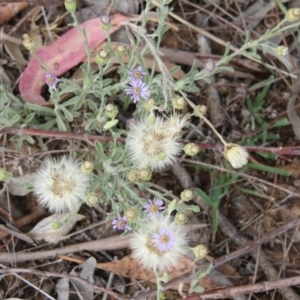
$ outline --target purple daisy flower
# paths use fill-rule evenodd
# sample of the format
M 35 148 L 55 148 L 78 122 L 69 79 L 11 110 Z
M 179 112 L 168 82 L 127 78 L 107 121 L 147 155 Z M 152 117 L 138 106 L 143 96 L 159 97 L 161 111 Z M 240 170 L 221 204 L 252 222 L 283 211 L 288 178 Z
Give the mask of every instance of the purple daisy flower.
M 121 230 L 125 230 L 126 229 L 131 230 L 131 227 L 128 226 L 127 221 L 125 216 L 121 217 L 120 216 L 116 219 L 115 219 L 112 221 L 113 229 Z
M 214 72 L 216 68 L 216 64 L 213 60 L 209 59 L 204 65 L 204 69 L 209 72 Z
M 176 241 L 176 237 L 174 233 L 170 230 L 166 228 L 163 227 L 159 229 L 158 233 L 154 233 L 152 236 L 152 241 L 154 246 L 161 252 L 167 252 L 172 250 L 172 249 L 175 245 Z
M 130 84 L 134 84 L 140 82 L 142 82 L 143 77 L 146 73 L 142 67 L 140 66 L 138 66 L 138 67 L 134 69 L 131 71 L 129 71 L 130 79 Z
M 149 87 L 144 83 L 142 81 L 140 81 L 135 82 L 130 82 L 131 85 L 132 86 L 124 90 L 127 95 L 130 95 L 134 103 L 136 103 L 141 100 L 139 99 L 141 98 L 145 99 L 149 97 L 150 93 L 149 91 Z
M 56 90 L 56 86 L 59 81 L 59 79 L 57 77 L 50 73 L 47 73 L 45 76 L 46 79 L 46 83 L 50 89 L 52 89 Z
M 160 199 L 153 198 L 155 199 L 153 201 L 149 199 L 143 206 L 144 210 L 144 212 L 149 212 L 148 215 L 148 217 L 153 217 L 159 214 L 159 211 L 165 209 L 164 205 L 163 207 L 164 202 Z

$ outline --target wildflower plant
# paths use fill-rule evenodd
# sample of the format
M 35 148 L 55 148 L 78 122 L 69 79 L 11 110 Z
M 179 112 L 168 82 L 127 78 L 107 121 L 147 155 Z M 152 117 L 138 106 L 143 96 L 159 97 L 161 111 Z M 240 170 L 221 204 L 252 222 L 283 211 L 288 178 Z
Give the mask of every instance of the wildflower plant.
M 104 30 L 107 40 L 103 48 L 93 56 L 88 41 L 85 29 L 79 26 L 76 14 L 76 0 L 65 0 L 65 6 L 74 19 L 73 25 L 82 35 L 87 58 L 81 67 L 83 74 L 83 84 L 67 78 L 58 78 L 48 70 L 35 52 L 35 37 L 25 36 L 25 46 L 31 54 L 39 60 L 42 69 L 47 73 L 45 81 L 49 88 L 50 97 L 48 106 L 26 103 L 17 97 L 4 85 L 0 84 L 0 130 L 10 127 L 24 127 L 42 131 L 49 130 L 61 134 L 65 133 L 74 138 L 69 142 L 70 156 L 53 159 L 46 159 L 38 170 L 38 174 L 33 185 L 33 191 L 41 205 L 56 213 L 76 211 L 85 203 L 92 208 L 97 205 L 106 205 L 112 208 L 107 215 L 116 230 L 132 232 L 131 247 L 134 257 L 146 268 L 156 272 L 167 271 L 178 262 L 179 258 L 187 253 L 188 240 L 182 224 L 188 223 L 184 210 L 198 212 L 199 208 L 186 203 L 194 198 L 192 191 L 184 192 L 179 201 L 170 199 L 171 192 L 162 193 L 151 185 L 152 172 L 158 172 L 166 169 L 174 164 L 183 151 L 182 137 L 191 121 L 191 117 L 198 118 L 208 126 L 223 144 L 223 155 L 233 168 L 241 168 L 248 164 L 248 153 L 242 146 L 228 142 L 214 127 L 206 115 L 206 106 L 200 106 L 189 99 L 188 93 L 199 92 L 196 82 L 200 80 L 210 84 L 212 75 L 225 71 L 235 71 L 226 64 L 235 57 L 241 55 L 258 62 L 262 59 L 258 51 L 271 49 L 282 55 L 287 54 L 288 49 L 275 47 L 268 41 L 273 37 L 278 36 L 287 29 L 299 26 L 300 15 L 298 9 L 289 10 L 284 20 L 257 39 L 253 41 L 248 33 L 243 45 L 237 49 L 228 43 L 223 56 L 217 61 L 207 61 L 203 69 L 199 71 L 196 61 L 183 78 L 175 82 L 171 74 L 179 68 L 168 70 L 161 58 L 159 49 L 164 33 L 169 29 L 166 20 L 170 12 L 169 5 L 172 0 L 159 0 L 158 17 L 159 22 L 151 34 L 147 33 L 146 27 L 151 7 L 151 1 L 147 0 L 144 10 L 136 22 L 123 22 L 116 25 L 126 28 L 130 42 L 128 46 L 120 45 L 115 48 L 111 42 L 109 31 L 114 25 L 114 16 L 104 16 L 99 19 L 99 30 Z M 217 230 L 217 211 L 221 198 L 228 193 L 228 185 L 224 188 L 221 181 L 233 182 L 236 178 L 220 179 L 217 183 L 218 187 L 208 195 L 198 188 L 197 192 L 213 209 L 213 231 Z M 36 138 L 28 134 L 20 134 L 13 137 L 11 141 L 16 143 L 19 150 L 24 143 L 35 144 L 45 151 L 51 150 L 49 146 L 40 136 Z M 189 155 L 200 156 L 198 144 L 188 143 L 184 150 Z M 118 80 L 113 80 L 107 73 L 116 61 L 118 65 Z M 145 54 L 151 54 L 153 58 L 153 68 L 146 69 Z M 84 160 L 94 162 L 80 167 L 76 160 L 70 157 L 79 157 Z M 146 201 L 140 196 L 139 189 L 151 195 L 155 199 Z M 99 65 L 96 71 L 90 66 L 93 60 Z M 86 143 L 75 141 L 79 134 Z M 170 214 L 176 211 L 177 217 L 173 219 Z M 127 56 L 126 63 L 122 59 L 122 54 Z M 156 67 L 160 70 L 159 75 L 155 71 Z M 89 135 L 93 135 L 93 139 L 89 140 Z

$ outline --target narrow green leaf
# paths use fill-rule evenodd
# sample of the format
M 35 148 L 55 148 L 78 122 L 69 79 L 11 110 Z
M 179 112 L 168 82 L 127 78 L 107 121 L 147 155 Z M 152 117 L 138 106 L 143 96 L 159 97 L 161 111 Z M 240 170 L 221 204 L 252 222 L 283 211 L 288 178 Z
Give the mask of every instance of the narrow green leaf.
M 100 157 L 101 158 L 105 160 L 106 158 L 106 156 L 104 152 L 102 144 L 98 141 L 96 141 L 94 142 L 95 148 L 97 152 Z
M 73 120 L 73 116 L 71 112 L 65 107 L 60 105 L 59 108 L 61 110 L 62 110 L 65 116 L 69 122 L 72 122 Z
M 59 131 L 66 132 L 67 132 L 67 128 L 61 117 L 59 113 L 57 113 L 56 118 L 57 123 Z
M 199 196 L 203 199 L 203 201 L 212 207 L 214 206 L 214 202 L 212 200 L 205 192 L 198 188 L 195 189 L 195 190 Z
M 291 175 L 290 172 L 287 171 L 279 168 L 271 167 L 266 165 L 260 164 L 248 163 L 247 166 L 251 168 L 256 170 L 263 171 L 270 173 L 276 174 L 284 176 L 289 176 Z
M 277 121 L 272 125 L 271 126 L 270 128 L 281 127 L 286 126 L 290 124 L 289 120 L 287 118 L 283 118 Z

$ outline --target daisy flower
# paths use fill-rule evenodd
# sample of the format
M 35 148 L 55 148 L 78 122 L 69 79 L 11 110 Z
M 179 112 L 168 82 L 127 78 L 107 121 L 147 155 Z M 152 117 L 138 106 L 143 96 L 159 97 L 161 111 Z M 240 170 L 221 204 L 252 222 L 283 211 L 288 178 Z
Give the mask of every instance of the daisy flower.
M 127 221 L 125 216 L 122 217 L 120 216 L 116 219 L 115 219 L 112 221 L 113 229 L 121 230 L 125 230 L 126 229 L 130 230 L 132 229 L 128 226 Z
M 33 184 L 33 191 L 37 198 L 39 204 L 49 209 L 50 212 L 57 213 L 71 212 L 78 208 L 85 198 L 89 185 L 89 176 L 81 171 L 80 166 L 71 158 L 63 156 L 61 159 L 57 160 L 46 159 L 41 167 L 37 172 L 35 180 Z
M 159 213 L 159 211 L 165 209 L 164 204 L 164 203 L 161 199 L 157 199 L 155 197 L 153 201 L 149 199 L 143 206 L 144 210 L 144 212 L 148 212 L 148 217 L 150 217 L 157 216 Z
M 150 95 L 149 87 L 146 84 L 141 81 L 137 81 L 135 82 L 130 82 L 131 87 L 130 87 L 124 90 L 126 94 L 131 96 L 131 98 L 135 104 L 136 103 L 138 102 L 142 99 L 140 98 L 147 99 Z
M 59 79 L 57 77 L 50 73 L 47 73 L 45 76 L 46 79 L 46 83 L 50 89 L 52 89 L 56 90 L 56 86 L 59 81 Z
M 163 272 L 170 270 L 170 268 L 176 266 L 180 257 L 185 255 L 188 251 L 187 246 L 187 239 L 182 227 L 171 220 L 169 216 L 159 215 L 143 222 L 140 230 L 132 235 L 130 242 L 130 246 L 133 251 L 132 257 L 140 262 L 145 268 Z
M 147 74 L 146 73 L 142 67 L 143 66 L 139 66 L 131 71 L 129 71 L 130 79 L 130 84 L 132 84 L 142 82 L 143 76 Z
M 149 167 L 153 170 L 160 170 L 172 164 L 176 161 L 176 156 L 180 153 L 182 146 L 166 129 L 165 123 L 161 117 L 156 117 L 156 118 L 153 124 L 149 124 L 146 119 L 138 121 L 131 126 L 126 141 L 126 147 L 129 153 L 129 156 L 133 164 L 140 169 Z

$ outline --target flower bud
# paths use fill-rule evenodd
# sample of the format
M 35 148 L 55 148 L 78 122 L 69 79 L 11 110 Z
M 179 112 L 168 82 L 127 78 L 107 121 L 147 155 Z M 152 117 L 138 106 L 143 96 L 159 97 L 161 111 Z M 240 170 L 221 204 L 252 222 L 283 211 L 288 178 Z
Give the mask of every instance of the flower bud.
M 199 244 L 201 245 L 198 245 L 193 248 L 192 249 L 194 255 L 196 259 L 201 259 L 205 257 L 206 255 L 207 257 L 208 252 L 207 247 L 203 246 L 205 245 Z
M 72 14 L 75 13 L 77 5 L 76 0 L 65 0 L 64 3 L 65 8 L 68 12 Z
M 175 90 L 178 90 L 179 91 L 183 89 L 185 85 L 185 81 L 184 80 L 180 80 L 176 82 L 175 86 Z
M 138 216 L 138 215 L 137 211 L 133 208 L 129 208 L 124 211 L 124 216 L 125 216 L 127 221 L 129 222 L 133 222 L 137 220 Z
M 224 152 L 224 156 L 226 160 L 230 163 L 232 167 L 236 169 L 245 166 L 248 162 L 248 158 L 249 154 L 248 153 L 244 148 L 237 144 L 229 143 L 225 145 Z
M 85 201 L 88 206 L 92 207 L 96 206 L 99 202 L 99 196 L 101 196 L 97 193 L 93 192 L 91 193 L 89 193 L 86 197 Z
M 157 160 L 161 161 L 165 160 L 167 156 L 166 153 L 162 152 L 158 154 L 156 158 Z
M 285 17 L 287 21 L 291 22 L 295 22 L 300 20 L 300 8 L 292 8 L 288 10 Z
M 148 123 L 151 125 L 153 125 L 154 124 L 156 120 L 156 116 L 152 113 L 150 113 L 147 118 Z
M 116 55 L 121 57 L 122 56 L 126 54 L 127 50 L 127 48 L 123 45 L 122 44 L 118 45 L 115 49 L 114 52 Z
M 83 162 L 80 167 L 81 171 L 85 174 L 89 174 L 93 171 L 94 167 L 94 163 L 91 161 L 89 161 L 87 160 Z
M 202 115 L 206 115 L 207 111 L 207 107 L 204 105 L 199 105 L 197 106 L 198 110 L 197 112 L 196 112 L 198 116 L 198 112 L 199 113 Z
M 34 35 L 30 34 L 24 34 L 22 35 L 23 43 L 24 47 L 32 53 L 35 50 L 36 46 L 37 43 L 36 38 Z
M 172 104 L 175 109 L 181 110 L 185 107 L 186 103 L 183 97 L 175 97 L 177 98 L 173 99 Z
M 119 120 L 115 119 L 112 120 L 107 122 L 106 123 L 103 127 L 104 130 L 107 130 L 113 127 L 117 124 Z
M 127 174 L 127 177 L 128 181 L 133 182 L 131 183 L 135 183 L 135 182 L 139 181 L 139 177 L 140 179 L 138 171 L 136 169 L 132 169 L 134 170 L 130 170 Z
M 108 15 L 104 15 L 100 17 L 101 25 L 102 29 L 106 31 L 108 31 L 111 27 L 111 17 Z
M 192 200 L 193 196 L 193 191 L 190 189 L 185 189 L 185 190 L 181 192 L 180 197 L 183 201 L 188 201 Z
M 3 168 L 0 168 L 0 182 L 2 181 L 6 181 L 9 177 L 9 173 Z
M 117 106 L 116 106 L 112 104 L 107 104 L 105 108 L 105 115 L 110 118 L 113 119 L 117 116 L 118 112 L 119 112 Z
M 95 59 L 96 63 L 100 66 L 103 66 L 107 63 L 109 56 L 108 52 L 106 50 L 102 50 L 96 55 Z
M 276 54 L 280 56 L 286 56 L 288 54 L 288 50 L 289 50 L 287 47 L 283 46 L 278 46 L 275 50 Z
M 209 60 L 204 64 L 204 68 L 206 71 L 211 73 L 215 71 L 216 67 L 216 65 L 214 61 L 210 59 L 211 60 Z
M 141 169 L 137 170 L 137 171 L 139 175 L 140 180 L 145 181 L 149 181 L 151 179 L 152 175 L 152 170 L 149 168 L 145 168 Z
M 151 98 L 149 99 L 145 102 L 144 106 L 147 111 L 151 111 L 156 105 L 156 103 L 155 99 Z
M 187 223 L 188 219 L 185 213 L 181 212 L 179 214 L 178 212 L 175 216 L 175 222 L 180 225 L 183 225 Z
M 199 153 L 200 149 L 200 148 L 197 144 L 193 143 L 188 143 L 190 144 L 185 145 L 183 149 L 186 154 L 190 156 L 193 156 Z

